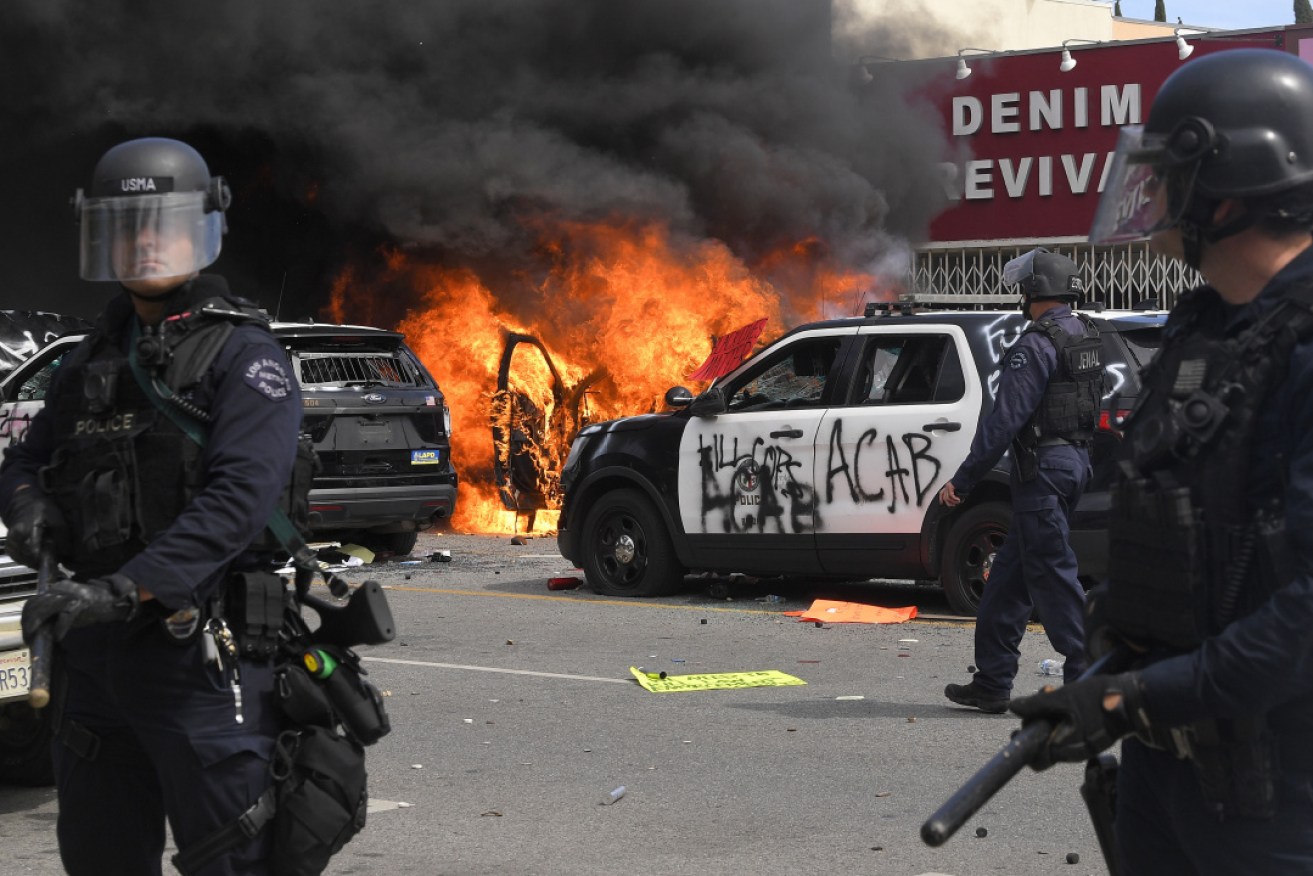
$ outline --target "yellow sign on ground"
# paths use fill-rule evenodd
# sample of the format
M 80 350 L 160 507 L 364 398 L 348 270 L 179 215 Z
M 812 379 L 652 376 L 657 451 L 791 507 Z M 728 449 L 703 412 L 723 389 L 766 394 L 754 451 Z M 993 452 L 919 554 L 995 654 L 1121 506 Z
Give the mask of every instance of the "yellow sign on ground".
M 793 686 L 807 684 L 803 680 L 776 670 L 770 670 L 709 674 L 696 674 L 662 677 L 663 673 L 649 673 L 631 665 L 630 670 L 643 688 L 654 693 L 745 688 L 768 686 Z

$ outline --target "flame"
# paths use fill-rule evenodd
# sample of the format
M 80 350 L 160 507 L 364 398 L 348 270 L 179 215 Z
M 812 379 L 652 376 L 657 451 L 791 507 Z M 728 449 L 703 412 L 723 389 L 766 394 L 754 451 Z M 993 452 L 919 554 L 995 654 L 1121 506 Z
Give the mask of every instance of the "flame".
M 334 321 L 373 324 L 371 298 L 358 290 L 401 287 L 413 290 L 416 303 L 396 328 L 440 383 L 453 416 L 452 457 L 462 478 L 454 527 L 467 532 L 549 531 L 556 526 L 557 511 L 540 510 L 533 516 L 505 510 L 493 479 L 495 448 L 489 422 L 503 426 L 534 420 L 545 424 L 542 443 L 526 448 L 543 476 L 542 492 L 550 497 L 574 432 L 585 423 L 661 409 L 661 397 L 670 386 L 683 383 L 710 352 L 712 339 L 762 317 L 769 320 L 762 344 L 797 321 L 860 312 L 861 301 L 879 284 L 870 274 L 832 267 L 824 244 L 813 237 L 767 255 L 751 267 L 717 240 L 686 240 L 658 222 L 581 222 L 536 219 L 526 223 L 538 242 L 533 261 L 496 277 L 394 248 L 385 253 L 382 275 L 366 277 L 350 267 L 336 278 L 327 312 Z M 509 392 L 498 392 L 498 373 L 509 335 L 530 335 L 542 345 L 520 344 L 511 361 Z

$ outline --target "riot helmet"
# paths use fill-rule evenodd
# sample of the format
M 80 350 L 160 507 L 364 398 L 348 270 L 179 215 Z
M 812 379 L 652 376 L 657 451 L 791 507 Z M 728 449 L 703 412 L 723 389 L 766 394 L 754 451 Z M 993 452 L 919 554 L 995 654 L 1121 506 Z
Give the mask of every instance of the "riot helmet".
M 1022 296 L 1019 309 L 1025 311 L 1032 301 L 1053 299 L 1066 301 L 1073 304 L 1079 301 L 1083 287 L 1076 264 L 1070 258 L 1038 247 L 1005 263 L 1002 280 L 1005 285 L 1019 285 Z
M 1220 240 L 1286 208 L 1281 196 L 1313 182 L 1313 66 L 1288 52 L 1265 49 L 1234 49 L 1214 52 L 1185 64 L 1166 79 L 1153 102 L 1145 125 L 1123 127 L 1089 237 L 1093 244 L 1138 240 L 1168 228 L 1180 227 L 1188 243 L 1187 260 L 1197 264 L 1198 240 Z M 1244 214 L 1215 228 L 1212 217 L 1217 203 L 1226 198 L 1246 199 L 1250 208 Z M 1161 187 L 1165 197 L 1155 197 Z
M 86 280 L 127 282 L 152 278 L 187 277 L 214 262 L 220 253 L 222 236 L 226 231 L 224 213 L 232 198 L 223 177 L 212 177 L 203 157 L 187 143 L 165 138 L 141 138 L 119 144 L 105 153 L 96 165 L 89 191 L 78 190 L 74 198 L 74 211 L 80 227 L 80 276 Z

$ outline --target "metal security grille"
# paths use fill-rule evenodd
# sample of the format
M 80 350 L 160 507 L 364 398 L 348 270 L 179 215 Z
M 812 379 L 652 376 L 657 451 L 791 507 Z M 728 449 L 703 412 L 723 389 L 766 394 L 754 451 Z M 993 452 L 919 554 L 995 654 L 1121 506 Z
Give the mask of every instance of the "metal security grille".
M 304 386 L 343 384 L 380 383 L 396 386 L 418 386 L 416 376 L 393 356 L 373 354 L 326 354 L 298 353 L 300 383 Z
M 1172 306 L 1180 293 L 1202 282 L 1198 273 L 1179 262 L 1149 252 L 1147 241 L 1098 248 L 1085 243 L 1048 243 L 1037 241 L 994 247 L 935 248 L 918 252 L 908 280 L 909 288 L 918 293 L 930 293 L 940 297 L 962 296 L 964 305 L 974 296 L 993 296 L 1010 291 L 1002 282 L 1002 269 L 1009 260 L 1039 245 L 1069 257 L 1077 264 L 1086 287 L 1085 300 L 1101 300 L 1109 309 L 1129 309 L 1148 299 L 1156 299 L 1159 307 L 1166 309 Z

